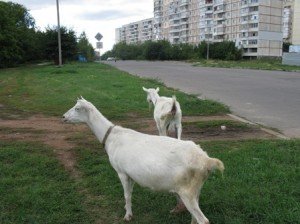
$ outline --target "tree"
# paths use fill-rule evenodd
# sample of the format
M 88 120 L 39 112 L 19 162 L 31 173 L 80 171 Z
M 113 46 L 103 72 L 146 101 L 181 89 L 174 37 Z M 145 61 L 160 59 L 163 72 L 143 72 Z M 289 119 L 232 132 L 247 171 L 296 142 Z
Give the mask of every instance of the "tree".
M 33 18 L 28 12 L 28 10 L 22 5 L 10 2 L 0 2 L 0 47 L 0 67 L 6 67 L 13 66 L 17 64 L 22 63 L 29 59 L 35 59 L 35 50 L 34 46 L 35 42 L 35 22 Z
M 93 46 L 90 44 L 86 36 L 85 32 L 82 32 L 79 38 L 78 45 L 77 43 L 78 49 L 78 53 L 82 55 L 89 61 L 93 61 L 95 58 L 95 54 Z
M 77 47 L 76 36 L 74 31 L 65 27 L 61 27 L 60 29 L 61 37 L 61 43 L 62 55 L 63 61 L 66 61 L 75 60 L 78 52 Z M 52 28 L 48 27 L 46 28 L 45 37 L 45 56 L 47 59 L 54 60 L 57 65 L 58 63 L 58 44 L 57 39 L 58 33 L 56 28 L 54 27 Z

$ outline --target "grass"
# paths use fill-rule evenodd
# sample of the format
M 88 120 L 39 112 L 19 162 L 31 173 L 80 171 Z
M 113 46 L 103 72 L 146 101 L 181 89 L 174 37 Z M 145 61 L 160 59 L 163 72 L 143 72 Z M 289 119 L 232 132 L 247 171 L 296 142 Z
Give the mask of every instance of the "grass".
M 142 86 L 149 87 L 160 87 L 160 94 L 168 96 L 176 95 L 182 106 L 184 115 L 208 115 L 229 113 L 229 109 L 224 104 L 209 100 L 199 100 L 195 95 L 187 95 L 179 91 L 173 89 L 167 88 L 161 83 L 155 80 L 141 79 L 118 70 L 108 65 L 97 63 L 75 63 L 73 64 L 67 64 L 60 68 L 52 66 L 30 66 L 18 68 L 0 70 L 0 104 L 4 104 L 3 116 L 8 116 L 16 111 L 20 114 L 27 115 L 25 114 L 42 113 L 48 115 L 60 116 L 75 104 L 77 97 L 81 96 L 90 101 L 105 115 L 110 119 L 123 119 L 132 115 L 137 116 L 148 117 L 152 116 L 148 109 L 148 105 L 146 101 L 146 95 L 142 89 Z
M 123 223 L 124 209 L 123 189 L 119 180 L 99 142 L 89 133 L 80 133 L 69 139 L 78 145 L 73 151 L 77 161 L 76 168 L 82 175 L 77 179 L 71 178 L 58 161 L 51 148 L 38 144 L 14 142 L 0 142 L 0 223 L 109 223 L 116 224 Z M 216 141 L 202 142 L 201 145 L 210 156 L 220 158 L 225 165 L 224 179 L 217 173 L 211 176 L 203 187 L 200 202 L 201 209 L 212 223 L 242 224 L 247 223 L 299 223 L 300 211 L 299 199 L 300 195 L 299 189 L 300 140 L 250 140 L 246 141 Z M 11 114 L 26 116 L 36 113 L 59 116 L 72 106 L 76 97 L 82 95 L 93 103 L 110 119 L 123 119 L 135 117 L 151 116 L 141 86 L 149 87 L 159 86 L 163 95 L 175 94 L 180 101 L 185 114 L 193 115 L 206 114 L 204 115 L 228 113 L 228 107 L 215 102 L 199 100 L 196 96 L 186 95 L 175 90 L 167 88 L 155 80 L 139 79 L 106 65 L 93 63 L 89 64 L 66 64 L 62 69 L 49 66 L 30 66 L 21 68 L 0 70 L 0 95 L 1 117 Z M 133 194 L 133 208 L 134 218 L 131 223 L 170 223 L 174 224 L 189 223 L 191 218 L 188 213 L 172 215 L 168 211 L 175 206 L 176 200 L 172 194 L 154 192 L 136 185 Z M 201 128 L 225 126 L 244 129 L 244 125 L 229 121 L 209 121 L 195 123 Z M 13 133 L 12 129 L 0 129 L 1 133 Z M 30 131 L 26 129 L 17 129 L 18 132 Z
M 300 71 L 300 66 L 284 65 L 281 62 L 281 60 L 275 59 L 257 59 L 253 60 L 245 60 L 235 61 L 215 60 L 202 60 L 198 62 L 195 63 L 194 66 L 207 67 L 214 67 L 231 68 L 252 69 L 268 70 L 289 71 Z
M 210 177 L 204 186 L 200 200 L 202 210 L 212 223 L 241 223 L 298 223 L 300 215 L 299 190 L 299 184 L 300 174 L 299 170 L 300 158 L 299 152 L 300 141 L 266 140 L 258 141 L 237 141 L 215 142 L 202 142 L 202 147 L 212 156 L 220 158 L 225 163 L 225 171 L 223 180 L 220 174 L 215 174 Z M 114 170 L 110 165 L 106 155 L 102 150 L 98 150 L 95 143 L 95 147 L 88 148 L 84 147 L 77 148 L 78 158 L 78 167 L 84 174 L 84 186 L 98 199 L 93 202 L 107 212 L 100 215 L 104 220 L 110 223 L 123 223 L 124 209 L 123 189 Z M 190 217 L 188 213 L 177 215 L 170 215 L 169 211 L 176 203 L 175 197 L 170 194 L 153 192 L 135 185 L 133 196 L 133 207 L 134 219 L 131 223 L 190 223 Z
M 0 223 L 10 224 L 19 223 L 91 223 L 91 219 L 83 202 L 83 196 L 78 193 L 75 183 L 72 181 L 49 149 L 43 146 L 35 144 L 4 142 L 0 142 L 0 210 Z
M 187 125 L 189 126 L 191 125 L 196 126 L 196 127 L 205 129 L 206 128 L 219 128 L 224 125 L 227 128 L 249 129 L 251 127 L 248 124 L 235 121 L 229 120 L 211 120 L 209 121 L 205 121 L 189 122 L 185 122 L 182 124 L 183 126 Z
M 124 209 L 123 189 L 116 173 L 109 163 L 107 156 L 102 148 L 96 140 L 89 141 L 89 144 L 85 144 L 86 139 L 82 136 L 76 140 L 80 144 L 75 150 L 77 160 L 77 168 L 82 174 L 82 178 L 75 182 L 67 174 L 59 164 L 49 149 L 40 145 L 23 143 L 1 142 L 0 153 L 0 223 L 94 223 L 99 222 L 116 224 L 123 223 Z M 224 179 L 218 173 L 211 175 L 205 184 L 201 192 L 200 203 L 202 210 L 212 223 L 241 223 L 298 223 L 300 211 L 299 195 L 300 197 L 299 184 L 300 174 L 299 170 L 300 158 L 299 152 L 300 140 L 287 141 L 281 140 L 204 142 L 200 145 L 213 157 L 221 159 L 225 165 Z M 166 193 L 152 192 L 135 184 L 133 196 L 133 206 L 134 218 L 131 223 L 166 223 L 178 224 L 190 222 L 190 215 L 186 213 L 175 215 L 169 214 L 169 210 L 175 206 L 176 202 L 174 195 Z

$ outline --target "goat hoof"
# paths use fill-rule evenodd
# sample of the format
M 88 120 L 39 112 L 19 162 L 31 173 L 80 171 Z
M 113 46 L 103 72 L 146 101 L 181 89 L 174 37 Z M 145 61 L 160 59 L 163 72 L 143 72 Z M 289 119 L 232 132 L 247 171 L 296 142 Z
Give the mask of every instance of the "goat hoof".
M 129 221 L 131 221 L 132 217 L 132 215 L 128 214 L 129 215 L 125 215 L 124 220 L 128 222 Z
M 183 212 L 187 210 L 185 206 L 182 202 L 179 202 L 176 206 L 176 207 L 169 212 L 172 214 L 177 214 Z

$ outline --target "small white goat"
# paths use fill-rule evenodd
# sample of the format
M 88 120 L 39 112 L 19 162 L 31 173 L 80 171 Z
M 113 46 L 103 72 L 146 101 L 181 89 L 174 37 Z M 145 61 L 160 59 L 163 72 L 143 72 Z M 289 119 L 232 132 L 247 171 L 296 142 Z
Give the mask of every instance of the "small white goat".
M 190 141 L 184 141 L 173 138 L 162 136 L 157 136 L 140 133 L 133 130 L 114 125 L 108 120 L 96 109 L 94 105 L 82 98 L 77 100 L 77 104 L 63 115 L 63 121 L 73 123 L 83 122 L 88 125 L 101 143 L 103 143 L 111 164 L 118 174 L 124 190 L 126 214 L 124 218 L 127 222 L 132 218 L 131 199 L 133 188 L 135 182 L 142 186 L 158 191 L 165 191 L 177 193 L 180 197 L 189 211 L 192 215 L 192 223 L 210 223 L 201 211 L 198 204 L 200 189 L 212 170 L 217 169 L 223 172 L 224 166 L 220 160 L 214 158 L 210 158 L 199 146 Z
M 159 88 L 154 89 L 152 88 L 146 89 L 144 86 L 143 89 L 147 94 L 147 100 L 149 104 L 153 104 L 154 106 L 154 117 L 159 133 L 159 135 L 163 136 L 167 136 L 167 131 L 170 130 L 175 129 L 176 137 L 176 138 L 181 139 L 182 127 L 181 121 L 182 117 L 182 112 L 180 106 L 174 95 L 172 98 L 168 97 L 160 97 L 158 93 L 159 92 Z

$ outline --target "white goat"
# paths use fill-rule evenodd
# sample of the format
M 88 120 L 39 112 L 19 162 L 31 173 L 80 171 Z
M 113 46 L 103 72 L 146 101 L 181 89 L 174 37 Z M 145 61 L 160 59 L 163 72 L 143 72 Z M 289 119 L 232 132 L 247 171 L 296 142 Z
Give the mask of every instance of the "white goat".
M 223 172 L 224 168 L 223 163 L 219 160 L 214 158 L 210 158 L 200 147 L 191 141 L 184 141 L 173 138 L 162 136 L 157 136 L 140 133 L 120 126 L 115 126 L 100 113 L 94 105 L 82 98 L 77 101 L 76 105 L 63 115 L 63 121 L 73 123 L 83 122 L 88 125 L 101 143 L 103 143 L 111 164 L 118 174 L 124 190 L 126 214 L 124 218 L 127 222 L 132 218 L 131 199 L 133 188 L 135 182 L 142 186 L 158 191 L 165 191 L 177 193 L 180 197 L 189 211 L 192 215 L 192 223 L 210 223 L 199 208 L 198 201 L 201 187 L 211 171 L 217 169 Z
M 147 100 L 149 104 L 153 104 L 154 106 L 154 117 L 159 133 L 159 135 L 163 136 L 167 136 L 167 131 L 170 130 L 175 129 L 176 137 L 176 138 L 181 139 L 182 127 L 181 121 L 182 117 L 182 112 L 180 106 L 174 95 L 172 98 L 168 97 L 160 97 L 158 93 L 159 92 L 159 88 L 154 89 L 152 88 L 146 89 L 144 86 L 143 89 L 147 94 Z

